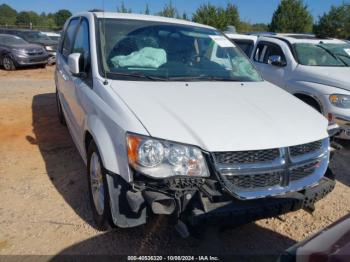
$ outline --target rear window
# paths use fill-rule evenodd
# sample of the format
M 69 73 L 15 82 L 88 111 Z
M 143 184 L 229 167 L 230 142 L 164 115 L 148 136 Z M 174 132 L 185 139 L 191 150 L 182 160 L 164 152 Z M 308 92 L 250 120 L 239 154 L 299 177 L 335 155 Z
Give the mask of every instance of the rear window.
M 254 41 L 250 40 L 232 40 L 235 44 L 239 46 L 244 53 L 249 57 L 250 57 L 254 46 Z

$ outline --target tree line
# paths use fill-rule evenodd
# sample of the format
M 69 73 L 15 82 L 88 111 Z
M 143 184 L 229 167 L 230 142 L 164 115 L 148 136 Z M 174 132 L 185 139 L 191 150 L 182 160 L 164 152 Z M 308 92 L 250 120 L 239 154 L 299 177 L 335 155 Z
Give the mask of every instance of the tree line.
M 318 36 L 323 37 L 350 38 L 350 3 L 343 2 L 341 6 L 332 6 L 330 10 L 319 17 L 316 22 L 309 9 L 303 0 L 281 0 L 273 15 L 270 24 L 258 23 L 254 24 L 241 19 L 236 5 L 229 1 L 225 7 L 214 5 L 208 2 L 199 6 L 190 17 L 186 12 L 180 13 L 170 0 L 169 2 L 164 5 L 163 9 L 157 12 L 151 12 L 148 4 L 145 5 L 144 14 L 153 14 L 161 16 L 190 20 L 196 22 L 213 26 L 223 31 L 229 25 L 235 26 L 238 32 L 266 31 L 290 33 L 314 33 Z M 44 13 L 38 14 L 32 11 L 26 11 L 18 12 L 5 3 L 0 6 L 0 26 L 9 25 L 15 25 L 19 26 L 32 24 L 35 27 L 59 28 L 63 26 L 64 22 L 72 13 L 68 10 L 59 10 L 58 12 L 46 14 Z M 116 10 L 123 13 L 131 13 L 134 12 L 121 1 Z
M 18 12 L 10 6 L 6 4 L 2 4 L 0 7 L 0 26 L 6 26 L 10 27 L 15 26 L 21 27 L 46 28 L 58 29 L 62 28 L 65 22 L 72 14 L 69 10 L 63 9 L 58 11 L 54 13 L 49 13 L 47 14 L 43 12 L 39 14 L 33 11 L 24 11 Z

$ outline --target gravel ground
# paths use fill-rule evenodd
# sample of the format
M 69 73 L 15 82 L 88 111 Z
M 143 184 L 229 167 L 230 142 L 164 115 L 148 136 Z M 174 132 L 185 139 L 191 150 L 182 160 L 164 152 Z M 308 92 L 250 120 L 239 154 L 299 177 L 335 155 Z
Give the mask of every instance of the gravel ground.
M 138 228 L 125 230 L 119 229 L 106 233 L 99 232 L 94 229 L 88 203 L 85 167 L 72 142 L 67 129 L 59 125 L 56 115 L 53 74 L 53 68 L 8 72 L 0 71 L 0 208 L 0 255 L 27 255 L 32 254 L 53 256 L 59 254 L 140 254 L 144 255 L 169 254 L 215 254 L 219 255 L 232 254 L 278 254 L 288 247 L 330 224 L 339 218 L 350 212 L 350 160 L 350 143 L 344 143 L 346 149 L 336 155 L 333 169 L 337 176 L 337 184 L 335 190 L 316 205 L 316 210 L 312 215 L 302 210 L 284 215 L 278 218 L 261 220 L 238 228 L 222 231 L 217 228 L 209 228 L 201 239 L 190 238 L 185 240 L 180 238 L 164 217 L 153 218 L 147 225 Z

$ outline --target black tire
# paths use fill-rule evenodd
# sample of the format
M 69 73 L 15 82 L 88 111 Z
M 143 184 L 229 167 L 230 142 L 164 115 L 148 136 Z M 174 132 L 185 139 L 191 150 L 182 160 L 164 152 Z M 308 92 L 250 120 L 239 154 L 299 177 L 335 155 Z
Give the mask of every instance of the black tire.
M 102 231 L 106 231 L 115 226 L 112 221 L 111 211 L 110 204 L 108 188 L 105 171 L 103 167 L 102 161 L 97 147 L 93 140 L 88 147 L 87 160 L 87 175 L 88 181 L 89 195 L 90 203 L 94 221 L 96 225 L 96 229 Z M 104 190 L 103 191 L 104 195 L 103 201 L 104 207 L 102 211 L 98 209 L 95 203 L 93 192 L 91 176 L 92 172 L 90 171 L 92 162 L 92 157 L 96 158 L 96 154 L 97 155 L 101 170 L 103 185 Z
M 57 111 L 59 122 L 62 124 L 60 125 L 66 126 L 66 122 L 64 114 L 62 110 L 62 106 L 60 101 L 57 89 L 56 90 L 56 99 Z
M 47 65 L 48 64 L 43 64 L 39 65 L 39 68 L 45 69 Z
M 16 67 L 14 62 L 10 56 L 8 55 L 6 55 L 2 57 L 2 64 L 5 70 L 9 71 L 13 71 L 16 70 Z

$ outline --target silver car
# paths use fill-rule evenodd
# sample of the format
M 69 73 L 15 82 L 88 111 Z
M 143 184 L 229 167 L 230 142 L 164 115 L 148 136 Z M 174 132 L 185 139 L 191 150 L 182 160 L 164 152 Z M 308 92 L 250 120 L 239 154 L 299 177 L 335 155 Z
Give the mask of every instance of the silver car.
M 44 68 L 48 61 L 49 56 L 45 49 L 39 45 L 35 44 L 31 44 L 27 42 L 21 38 L 17 36 L 5 34 L 0 34 L 0 65 L 2 65 L 5 70 L 14 70 L 19 67 L 37 65 Z

